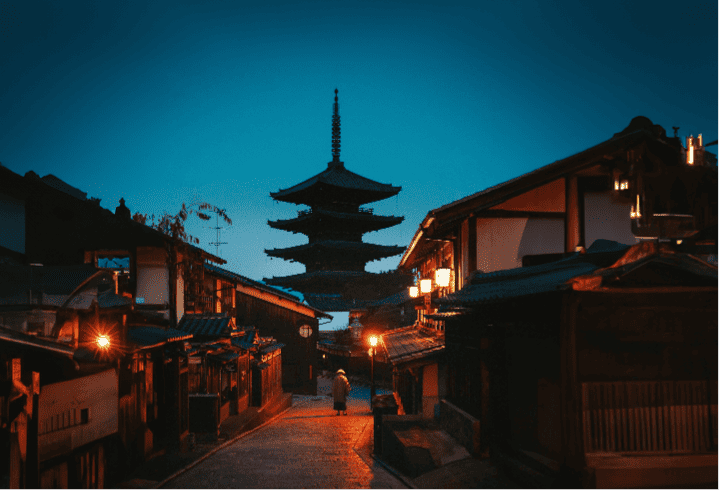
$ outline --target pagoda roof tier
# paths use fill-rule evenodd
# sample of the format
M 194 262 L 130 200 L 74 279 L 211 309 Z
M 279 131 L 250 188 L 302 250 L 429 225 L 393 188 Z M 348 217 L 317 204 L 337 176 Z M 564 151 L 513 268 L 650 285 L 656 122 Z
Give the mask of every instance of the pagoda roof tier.
M 306 292 L 321 293 L 342 289 L 346 283 L 356 280 L 366 275 L 372 275 L 374 274 L 362 271 L 338 271 L 340 270 L 328 271 L 315 271 L 287 276 L 268 278 L 264 278 L 263 282 L 269 285 L 290 289 L 304 293 Z
M 380 230 L 393 226 L 402 222 L 404 217 L 374 215 L 371 211 L 361 211 L 352 213 L 335 211 L 324 209 L 314 209 L 310 211 L 300 211 L 295 219 L 268 221 L 270 227 L 287 231 L 307 234 L 307 231 L 327 229 L 363 233 Z
M 326 170 L 292 187 L 270 194 L 273 199 L 280 201 L 311 206 L 334 204 L 360 205 L 385 199 L 400 193 L 401 187 L 396 187 L 389 184 L 384 184 L 368 179 L 346 169 L 342 162 L 330 162 Z
M 346 259 L 350 257 L 355 261 L 364 263 L 400 254 L 404 251 L 405 247 L 373 244 L 363 242 L 332 240 L 324 240 L 288 248 L 265 250 L 266 255 L 274 257 L 297 261 L 302 263 L 315 262 L 330 263 L 337 259 Z
M 312 307 L 324 311 L 330 311 L 334 312 L 345 311 L 349 311 L 354 309 L 363 308 L 368 302 L 368 300 L 359 300 L 355 298 L 349 299 L 339 294 L 330 294 L 304 293 L 303 295 L 306 303 Z
M 413 275 L 392 271 L 377 273 L 362 271 L 328 271 L 324 270 L 303 273 L 289 276 L 268 278 L 263 279 L 264 283 L 301 292 L 307 302 L 317 308 L 327 311 L 346 311 L 342 309 L 326 309 L 320 306 L 314 306 L 313 303 L 324 302 L 326 307 L 330 298 L 337 298 L 337 304 L 344 302 L 348 304 L 352 303 L 354 307 L 362 306 L 363 302 L 379 300 L 406 288 L 414 282 Z M 338 298 L 342 298 L 341 302 Z

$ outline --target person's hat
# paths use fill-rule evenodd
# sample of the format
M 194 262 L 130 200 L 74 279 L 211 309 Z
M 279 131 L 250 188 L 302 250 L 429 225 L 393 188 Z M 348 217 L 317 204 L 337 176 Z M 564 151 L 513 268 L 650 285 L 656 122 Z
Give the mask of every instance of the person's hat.
M 337 372 L 337 374 L 345 374 L 345 371 L 343 369 L 339 369 Z

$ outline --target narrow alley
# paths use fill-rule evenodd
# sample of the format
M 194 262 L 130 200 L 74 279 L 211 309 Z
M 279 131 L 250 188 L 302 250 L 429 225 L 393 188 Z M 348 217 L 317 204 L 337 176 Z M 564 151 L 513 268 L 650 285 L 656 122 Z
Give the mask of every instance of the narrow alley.
M 165 483 L 164 488 L 408 488 L 404 483 L 371 458 L 373 420 L 369 405 L 369 386 L 353 386 L 348 401 L 348 416 L 337 416 L 332 407 L 332 399 L 323 395 L 329 391 L 329 380 L 319 380 L 318 396 L 296 396 L 291 408 L 272 422 L 222 449 L 184 473 Z

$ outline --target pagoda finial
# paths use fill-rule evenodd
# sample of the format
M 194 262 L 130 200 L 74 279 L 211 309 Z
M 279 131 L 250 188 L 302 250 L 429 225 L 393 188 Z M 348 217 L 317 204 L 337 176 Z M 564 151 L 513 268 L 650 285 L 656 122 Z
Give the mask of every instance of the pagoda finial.
M 338 98 L 338 89 L 335 89 L 335 95 L 333 107 L 332 126 L 332 152 L 333 158 L 329 165 L 330 166 L 341 164 L 339 157 L 340 157 L 340 122 Z

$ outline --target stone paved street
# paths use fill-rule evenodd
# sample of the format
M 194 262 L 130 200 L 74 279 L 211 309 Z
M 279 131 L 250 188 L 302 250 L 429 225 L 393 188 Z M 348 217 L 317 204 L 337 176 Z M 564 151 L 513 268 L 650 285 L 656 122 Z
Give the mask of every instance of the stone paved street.
M 294 397 L 293 407 L 274 421 L 221 450 L 166 484 L 165 488 L 407 488 L 404 484 L 370 457 L 373 419 L 369 407 L 369 391 L 367 387 L 354 386 L 348 401 L 348 416 L 335 416 L 331 397 L 319 396 Z M 319 394 L 328 390 L 320 387 Z

